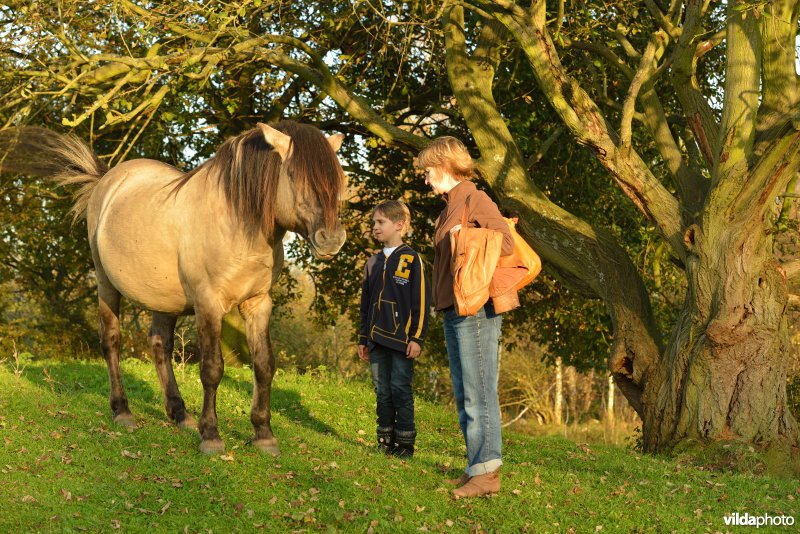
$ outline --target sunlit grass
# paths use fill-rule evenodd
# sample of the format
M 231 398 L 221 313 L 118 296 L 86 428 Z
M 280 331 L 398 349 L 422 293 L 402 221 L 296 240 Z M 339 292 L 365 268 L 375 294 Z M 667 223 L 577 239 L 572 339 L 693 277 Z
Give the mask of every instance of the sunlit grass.
M 166 422 L 155 370 L 147 363 L 129 359 L 123 362 L 125 385 L 138 425 L 132 432 L 111 424 L 106 368 L 102 362 L 16 360 L 9 358 L 0 368 L 0 531 L 146 530 L 199 532 L 324 530 L 393 532 L 494 530 L 563 532 L 573 528 L 580 532 L 676 531 L 725 531 L 723 516 L 732 512 L 798 516 L 799 482 L 791 480 L 703 471 L 668 459 L 644 456 L 616 446 L 580 445 L 561 437 L 532 437 L 506 431 L 504 442 L 503 490 L 498 497 L 454 501 L 443 482 L 462 468 L 463 447 L 454 412 L 449 408 L 417 400 L 418 452 L 411 462 L 380 456 L 374 447 L 373 391 L 367 382 L 348 382 L 323 372 L 278 372 L 273 389 L 273 426 L 283 454 L 277 459 L 259 454 L 248 444 L 252 431 L 249 420 L 252 379 L 249 369 L 228 369 L 219 391 L 218 412 L 227 454 L 210 458 L 199 453 L 197 433 L 179 430 Z M 197 416 L 202 396 L 196 366 L 190 364 L 176 373 L 189 409 Z

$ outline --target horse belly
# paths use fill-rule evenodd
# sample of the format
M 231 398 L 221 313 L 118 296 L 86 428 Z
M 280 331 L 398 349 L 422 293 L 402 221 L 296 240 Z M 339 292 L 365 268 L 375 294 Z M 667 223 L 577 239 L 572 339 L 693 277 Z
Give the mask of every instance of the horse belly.
M 164 203 L 163 185 L 158 183 L 148 191 L 147 184 L 131 184 L 121 183 L 109 196 L 99 212 L 94 235 L 90 236 L 102 269 L 109 280 L 124 297 L 148 309 L 166 313 L 179 314 L 191 310 L 192 304 L 183 286 L 179 269 L 177 238 L 171 221 L 172 215 Z
M 181 283 L 176 252 L 153 241 L 151 237 L 135 231 L 121 233 L 116 228 L 99 234 L 97 251 L 106 275 L 114 286 L 125 297 L 150 310 L 176 314 L 186 311 L 192 307 Z

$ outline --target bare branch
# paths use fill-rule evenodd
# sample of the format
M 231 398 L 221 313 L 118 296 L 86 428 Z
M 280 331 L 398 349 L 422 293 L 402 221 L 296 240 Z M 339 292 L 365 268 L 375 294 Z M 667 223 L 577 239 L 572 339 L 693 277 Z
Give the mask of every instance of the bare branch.
M 659 26 L 670 36 L 676 39 L 680 37 L 681 32 L 681 28 L 674 26 L 671 20 L 668 19 L 655 2 L 654 0 L 645 0 L 645 5 Z
M 659 46 L 660 36 L 657 32 L 649 42 L 641 59 L 640 64 L 632 81 L 629 87 L 627 95 L 624 101 L 620 130 L 620 138 L 621 150 L 629 152 L 631 145 L 633 112 L 634 114 L 635 106 L 639 91 L 651 71 L 652 71 L 656 49 Z
M 687 0 L 685 18 L 680 37 L 672 56 L 673 62 L 673 87 L 686 115 L 689 124 L 693 131 L 699 147 L 708 166 L 713 167 L 715 163 L 715 148 L 718 142 L 719 134 L 719 127 L 710 106 L 705 98 L 701 93 L 695 76 L 698 46 L 694 42 L 694 38 L 700 30 L 701 9 L 700 0 Z

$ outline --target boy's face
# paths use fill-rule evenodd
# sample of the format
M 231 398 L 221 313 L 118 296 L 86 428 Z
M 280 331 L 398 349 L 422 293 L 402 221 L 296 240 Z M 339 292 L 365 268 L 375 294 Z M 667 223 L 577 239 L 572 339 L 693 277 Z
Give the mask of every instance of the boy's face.
M 402 221 L 395 222 L 391 220 L 379 211 L 376 211 L 373 216 L 373 234 L 376 240 L 382 243 L 387 243 L 401 239 L 404 222 Z

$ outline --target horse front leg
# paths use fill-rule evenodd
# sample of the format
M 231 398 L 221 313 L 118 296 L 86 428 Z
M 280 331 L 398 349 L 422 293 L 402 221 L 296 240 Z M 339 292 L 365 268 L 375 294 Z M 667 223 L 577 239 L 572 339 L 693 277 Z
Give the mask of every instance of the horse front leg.
M 255 432 L 253 443 L 261 452 L 275 456 L 279 455 L 278 443 L 272 432 L 270 423 L 271 419 L 270 398 L 271 386 L 275 370 L 275 359 L 269 334 L 269 324 L 272 308 L 272 299 L 268 294 L 249 299 L 241 304 L 239 308 L 245 320 L 248 347 L 252 357 L 254 374 L 254 388 L 251 412 L 251 419 Z
M 198 426 L 201 439 L 200 451 L 209 454 L 215 454 L 224 452 L 224 444 L 219 434 L 216 407 L 216 393 L 224 371 L 224 362 L 221 354 L 220 341 L 222 314 L 210 312 L 206 310 L 197 309 L 196 317 L 201 353 L 201 363 L 200 374 L 204 392 L 202 410 Z
M 154 312 L 148 339 L 150 343 L 153 361 L 160 381 L 167 416 L 181 428 L 188 428 L 193 429 L 197 428 L 197 422 L 191 415 L 186 412 L 185 405 L 176 382 L 172 366 L 172 357 L 174 342 L 174 329 L 177 320 L 176 316 Z

